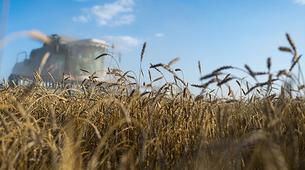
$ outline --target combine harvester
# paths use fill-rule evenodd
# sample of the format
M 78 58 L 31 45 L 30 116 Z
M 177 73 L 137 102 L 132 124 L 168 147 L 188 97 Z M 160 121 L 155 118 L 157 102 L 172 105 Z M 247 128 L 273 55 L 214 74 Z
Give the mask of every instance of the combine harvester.
M 85 77 L 88 77 L 88 73 L 95 73 L 95 76 L 102 78 L 105 76 L 104 62 L 104 58 L 102 58 L 95 60 L 96 57 L 104 53 L 108 53 L 109 46 L 103 41 L 95 39 L 73 40 L 69 40 L 55 34 L 50 36 L 51 42 L 47 44 L 43 44 L 42 48 L 35 49 L 31 51 L 29 58 L 24 59 L 24 61 L 16 63 L 9 78 L 9 83 L 17 85 L 31 85 L 34 81 L 34 73 L 39 72 L 42 80 L 42 84 L 47 87 L 54 87 L 59 85 L 62 81 L 64 76 L 69 77 L 69 81 L 73 84 L 79 84 L 79 82 L 83 81 Z

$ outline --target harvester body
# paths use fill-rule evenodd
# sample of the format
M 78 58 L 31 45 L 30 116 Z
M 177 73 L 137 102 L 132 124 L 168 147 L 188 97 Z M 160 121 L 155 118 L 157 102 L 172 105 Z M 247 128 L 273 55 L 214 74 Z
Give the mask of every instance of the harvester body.
M 104 58 L 94 59 L 99 55 L 107 52 L 108 48 L 107 44 L 104 41 L 95 39 L 73 40 L 68 40 L 61 37 L 57 35 L 50 35 L 51 42 L 47 44 L 44 44 L 41 48 L 35 49 L 31 51 L 30 56 L 21 62 L 17 62 L 13 68 L 11 75 L 9 77 L 9 81 L 18 84 L 28 84 L 33 82 L 34 78 L 34 73 L 40 73 L 40 78 L 45 82 L 60 82 L 63 78 L 64 75 L 69 76 L 69 80 L 76 82 L 82 81 L 90 73 L 95 73 L 96 77 L 103 78 L 105 72 L 104 69 Z M 43 62 L 44 58 L 48 55 L 46 60 L 44 64 Z

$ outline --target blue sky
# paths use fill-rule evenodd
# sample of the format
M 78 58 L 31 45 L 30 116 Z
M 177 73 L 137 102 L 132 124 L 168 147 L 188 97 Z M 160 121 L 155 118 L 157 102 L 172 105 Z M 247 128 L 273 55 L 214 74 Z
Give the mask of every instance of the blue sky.
M 138 70 L 140 53 L 143 42 L 147 41 L 148 46 L 143 65 L 147 66 L 151 63 L 167 62 L 176 57 L 181 58 L 177 66 L 183 69 L 186 80 L 197 83 L 200 76 L 197 67 L 198 60 L 202 62 L 204 74 L 222 65 L 242 66 L 247 63 L 252 66 L 254 70 L 265 70 L 266 57 L 272 57 L 275 68 L 281 68 L 290 65 L 290 55 L 280 53 L 276 48 L 281 45 L 287 45 L 284 33 L 289 32 L 298 46 L 300 53 L 305 53 L 305 0 L 182 0 L 10 0 L 8 22 L 1 26 L 6 28 L 6 35 L 16 32 L 35 29 L 47 34 L 57 33 L 63 35 L 80 38 L 95 38 L 102 39 L 115 44 L 122 54 L 121 67 L 126 70 Z M 1 77 L 7 77 L 16 61 L 22 60 L 22 56 L 17 57 L 18 52 L 29 51 L 33 48 L 41 47 L 39 43 L 24 37 L 8 43 L 4 50 L 1 66 Z

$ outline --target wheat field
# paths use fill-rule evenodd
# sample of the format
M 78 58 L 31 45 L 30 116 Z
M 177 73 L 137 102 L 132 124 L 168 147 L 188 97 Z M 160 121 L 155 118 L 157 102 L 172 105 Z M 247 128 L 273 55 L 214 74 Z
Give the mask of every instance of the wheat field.
M 178 75 L 182 70 L 173 66 L 179 59 L 174 59 L 166 64 L 161 63 L 151 64 L 147 76 L 148 81 L 144 82 L 142 66 L 138 78 L 131 72 L 125 72 L 117 68 L 109 69 L 107 74 L 114 77 L 112 82 L 100 81 L 92 74 L 77 87 L 71 88 L 67 79 L 63 79 L 61 88 L 48 88 L 40 85 L 42 80 L 36 75 L 35 83 L 30 86 L 5 85 L 1 87 L 0 96 L 0 169 L 138 169 L 269 169 L 305 169 L 305 101 L 303 95 L 304 86 L 302 80 L 300 62 L 301 55 L 297 54 L 297 49 L 291 37 L 287 34 L 288 47 L 280 47 L 279 51 L 292 54 L 292 62 L 289 68 L 271 72 L 272 63 L 270 57 L 266 63 L 266 71 L 258 72 L 251 69 L 249 65 L 239 68 L 231 66 L 224 66 L 200 77 L 202 84 L 190 84 Z M 247 74 L 249 80 L 244 80 L 230 74 L 230 70 L 237 70 Z M 141 64 L 144 59 L 146 44 L 144 43 L 140 58 Z M 190 88 L 200 89 L 200 94 L 194 94 Z M 217 91 L 226 93 L 225 97 L 220 97 Z M 198 62 L 198 71 L 202 74 L 200 62 Z M 154 85 L 160 81 L 164 82 L 162 86 Z M 165 72 L 171 75 L 171 79 L 164 75 Z M 157 74 L 161 75 L 156 77 L 151 76 Z M 103 53 L 100 57 L 107 55 Z

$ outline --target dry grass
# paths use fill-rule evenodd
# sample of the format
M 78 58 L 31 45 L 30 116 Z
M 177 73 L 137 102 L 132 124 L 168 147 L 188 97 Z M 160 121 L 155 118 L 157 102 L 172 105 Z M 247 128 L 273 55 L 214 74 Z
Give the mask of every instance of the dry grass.
M 294 76 L 293 69 L 298 63 L 300 57 L 292 40 L 287 33 L 287 37 L 290 47 L 280 47 L 281 51 L 288 52 L 293 55 L 291 67 L 287 70 L 281 70 L 271 73 L 271 59 L 267 59 L 267 72 L 255 72 L 248 66 L 243 69 L 230 66 L 221 67 L 209 74 L 201 76 L 202 84 L 191 86 L 203 90 L 197 97 L 191 93 L 188 84 L 178 74 L 182 69 L 172 67 L 177 58 L 166 64 L 152 64 L 148 72 L 149 82 L 142 82 L 144 75 L 141 64 L 139 78 L 131 72 L 124 72 L 118 69 L 109 69 L 107 73 L 115 77 L 116 82 L 106 82 L 98 81 L 94 74 L 88 77 L 79 88 L 71 89 L 64 80 L 65 87 L 58 89 L 47 89 L 35 84 L 29 87 L 3 87 L 0 92 L 0 161 L 1 169 L 271 169 L 305 169 L 305 103 L 302 91 L 304 87 L 298 77 Z M 254 84 L 224 72 L 232 69 L 239 70 L 251 76 Z M 234 80 L 242 95 L 238 96 L 232 92 Z M 224 98 L 220 98 L 214 91 L 224 92 L 227 88 L 228 95 Z M 162 86 L 157 88 L 154 84 L 162 79 L 166 83 Z M 145 42 L 141 55 L 141 62 L 143 61 L 146 44 Z M 162 75 L 155 78 L 150 73 L 154 71 Z M 258 81 L 259 76 L 266 76 L 266 81 Z M 169 73 L 173 77 L 171 82 L 165 72 Z M 202 74 L 200 62 L 198 63 L 200 75 Z M 294 87 L 299 88 L 293 92 Z

